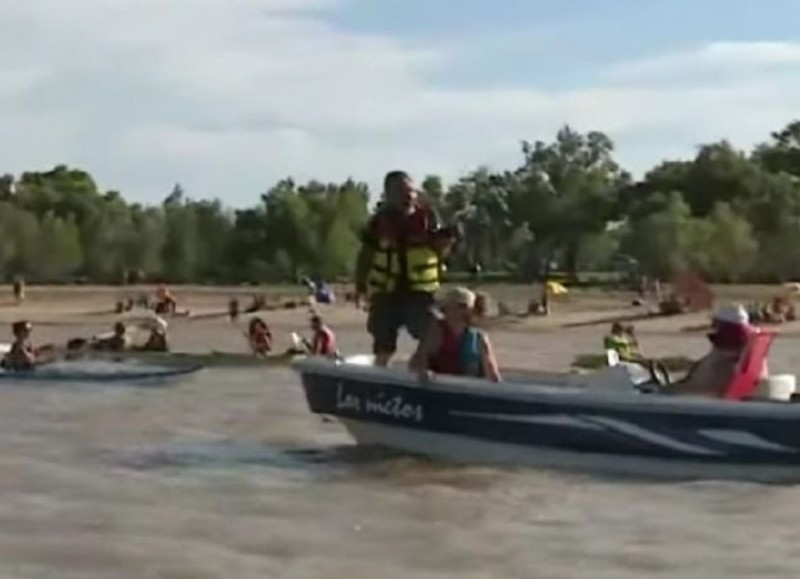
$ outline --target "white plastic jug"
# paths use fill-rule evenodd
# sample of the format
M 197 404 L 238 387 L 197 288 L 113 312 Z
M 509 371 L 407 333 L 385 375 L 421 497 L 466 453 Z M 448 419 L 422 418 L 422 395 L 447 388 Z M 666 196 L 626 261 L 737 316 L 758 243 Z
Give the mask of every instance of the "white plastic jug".
M 757 398 L 772 400 L 788 401 L 796 390 L 796 376 L 789 374 L 782 374 L 765 377 L 767 378 L 760 379 L 756 393 Z

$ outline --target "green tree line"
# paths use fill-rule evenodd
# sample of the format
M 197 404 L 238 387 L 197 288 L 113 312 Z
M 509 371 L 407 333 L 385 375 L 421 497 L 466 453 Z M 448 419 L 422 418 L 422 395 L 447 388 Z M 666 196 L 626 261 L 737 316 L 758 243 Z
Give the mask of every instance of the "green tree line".
M 582 270 L 603 271 L 634 265 L 644 274 L 664 278 L 689 268 L 716 282 L 783 281 L 800 277 L 800 120 L 774 133 L 751 151 L 739 151 L 725 141 L 701 145 L 693 159 L 665 160 L 637 180 L 615 161 L 613 141 L 602 132 L 581 133 L 566 125 L 551 140 L 522 142 L 518 167 L 496 172 L 481 166 L 449 185 L 433 174 L 420 179 L 423 197 L 447 222 L 460 224 L 464 239 L 450 259 L 449 271 L 480 268 L 533 280 L 554 265 L 571 276 Z M 134 272 L 148 280 L 205 283 L 249 283 L 293 280 L 302 274 L 330 279 L 346 278 L 352 273 L 360 233 L 370 215 L 370 196 L 380 198 L 363 183 L 350 179 L 342 183 L 311 182 L 300 184 L 288 177 L 272 186 L 252 208 L 233 210 L 217 199 L 196 199 L 186 195 L 178 184 L 158 207 L 128 202 L 119 191 L 102 191 L 88 172 L 60 165 L 49 171 L 0 176 L 0 277 L 8 280 L 19 274 L 31 280 L 117 282 Z

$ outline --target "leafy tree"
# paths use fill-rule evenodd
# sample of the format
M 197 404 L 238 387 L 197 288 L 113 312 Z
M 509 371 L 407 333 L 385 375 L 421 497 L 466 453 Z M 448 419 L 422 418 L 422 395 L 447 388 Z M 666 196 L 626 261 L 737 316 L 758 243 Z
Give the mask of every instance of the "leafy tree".
M 757 261 L 754 268 L 754 272 L 759 280 L 786 281 L 800 279 L 800 217 L 788 214 L 780 218 L 775 228 L 760 244 L 760 249 Z
M 197 215 L 191 203 L 183 200 L 182 197 L 170 195 L 163 205 L 164 217 L 165 237 L 162 249 L 163 272 L 162 277 L 166 280 L 178 282 L 189 282 L 195 279 L 198 271 L 200 234 Z
M 698 221 L 698 245 L 693 249 L 699 257 L 704 255 L 702 267 L 705 274 L 712 279 L 728 282 L 739 282 L 754 264 L 758 254 L 758 243 L 754 236 L 752 227 L 746 219 L 736 214 L 727 203 L 718 203 L 707 221 Z
M 82 258 L 79 230 L 73 218 L 63 219 L 51 212 L 44 215 L 39 226 L 39 237 L 36 247 L 37 252 L 35 260 L 37 273 L 47 279 L 54 281 L 73 274 L 77 271 L 81 264 Z
M 675 273 L 692 266 L 692 253 L 702 234 L 698 229 L 698 222 L 692 218 L 690 207 L 678 192 L 672 192 L 663 202 L 663 208 L 629 223 L 628 230 L 622 242 L 624 251 L 638 260 L 645 270 L 652 276 L 663 279 L 668 279 Z
M 488 169 L 482 167 L 464 177 L 450 187 L 444 199 L 445 214 L 451 219 L 461 224 L 464 235 L 464 242 L 461 249 L 463 267 L 472 267 L 479 263 L 482 267 L 496 268 L 504 262 L 505 256 L 503 251 L 507 238 L 513 231 L 513 227 L 509 212 L 506 184 L 502 176 L 490 173 Z
M 434 175 L 428 175 L 422 180 L 421 188 L 423 195 L 423 201 L 429 203 L 431 207 L 441 214 L 444 204 L 445 189 L 441 177 Z
M 567 126 L 559 131 L 554 142 L 523 142 L 524 164 L 514 174 L 509 187 L 509 208 L 515 219 L 526 225 L 533 235 L 536 243 L 550 257 L 562 252 L 565 269 L 574 276 L 577 271 L 579 249 L 586 236 L 602 232 L 614 214 L 617 194 L 630 179 L 613 158 L 613 143 L 604 133 L 590 132 L 584 135 Z
M 636 182 L 615 162 L 613 142 L 601 132 L 582 133 L 565 125 L 551 141 L 523 142 L 521 166 L 502 169 L 476 168 L 449 185 L 432 174 L 422 179 L 422 199 L 440 213 L 444 221 L 458 224 L 466 235 L 450 259 L 450 270 L 469 269 L 479 262 L 484 268 L 528 275 L 544 273 L 554 262 L 574 276 L 579 270 L 611 268 L 625 255 L 633 256 L 649 274 L 666 277 L 683 268 L 693 268 L 714 281 L 765 281 L 798 279 L 800 269 L 800 121 L 792 121 L 751 152 L 739 151 L 724 141 L 702 145 L 692 158 L 663 160 Z M 301 274 L 330 278 L 347 277 L 352 273 L 360 232 L 369 217 L 370 192 L 365 184 L 350 178 L 340 183 L 284 179 L 270 186 L 257 205 L 233 211 L 217 199 L 191 199 L 179 183 L 157 207 L 127 202 L 123 192 L 101 190 L 91 175 L 82 169 L 58 165 L 49 170 L 0 176 L 0 275 L 6 280 L 20 273 L 35 281 L 85 277 L 96 282 L 120 281 L 124 272 L 142 271 L 146 278 L 185 282 L 260 282 L 296 279 Z
M 758 146 L 753 156 L 756 161 L 762 164 L 767 171 L 775 173 L 784 172 L 795 177 L 800 177 L 800 120 L 795 120 L 779 131 L 771 133 L 771 142 Z

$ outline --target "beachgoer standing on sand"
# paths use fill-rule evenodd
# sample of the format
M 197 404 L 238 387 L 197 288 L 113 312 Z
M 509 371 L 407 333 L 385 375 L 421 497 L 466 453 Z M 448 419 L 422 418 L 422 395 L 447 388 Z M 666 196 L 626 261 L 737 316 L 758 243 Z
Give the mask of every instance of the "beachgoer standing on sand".
M 385 202 L 371 219 L 362 237 L 362 245 L 358 256 L 356 276 L 356 304 L 360 303 L 362 296 L 367 295 L 369 299 L 367 330 L 372 336 L 376 365 L 386 367 L 395 352 L 400 328 L 405 327 L 411 336 L 419 341 L 425 335 L 432 317 L 431 309 L 435 302 L 435 295 L 441 284 L 443 260 L 457 239 L 456 232 L 440 228 L 438 217 L 431 209 L 418 203 L 418 193 L 410 176 L 402 171 L 392 171 L 384 178 L 384 192 Z
M 23 277 L 16 277 L 13 282 L 13 292 L 16 304 L 19 305 L 25 300 L 25 283 Z
M 240 312 L 240 303 L 238 297 L 232 297 L 228 303 L 228 313 L 230 321 L 234 323 L 238 321 Z

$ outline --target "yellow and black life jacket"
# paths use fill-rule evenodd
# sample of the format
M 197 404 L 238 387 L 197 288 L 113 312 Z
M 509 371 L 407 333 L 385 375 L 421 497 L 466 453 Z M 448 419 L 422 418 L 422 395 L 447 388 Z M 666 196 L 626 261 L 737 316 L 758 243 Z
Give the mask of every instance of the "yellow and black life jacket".
M 385 212 L 379 213 L 376 217 L 375 229 L 377 244 L 367 281 L 369 295 L 390 293 L 400 289 L 417 292 L 434 293 L 441 287 L 442 262 L 438 253 L 431 244 L 429 233 L 430 214 L 420 206 L 416 211 L 408 216 L 406 235 L 402 236 L 394 216 Z M 404 277 L 407 284 L 403 284 Z

